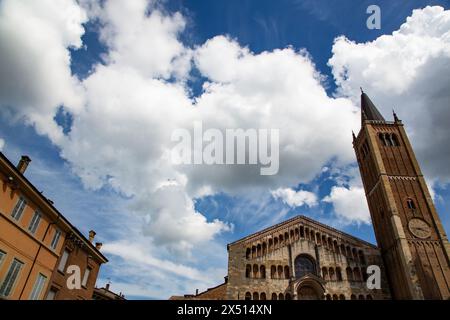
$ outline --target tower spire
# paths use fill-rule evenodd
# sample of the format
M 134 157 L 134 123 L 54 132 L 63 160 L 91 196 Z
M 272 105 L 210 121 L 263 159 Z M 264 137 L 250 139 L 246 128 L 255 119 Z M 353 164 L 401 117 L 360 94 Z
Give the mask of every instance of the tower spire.
M 366 120 L 370 120 L 385 121 L 384 117 L 381 114 L 373 103 L 367 95 L 361 88 L 361 111 L 362 117 L 362 121 Z

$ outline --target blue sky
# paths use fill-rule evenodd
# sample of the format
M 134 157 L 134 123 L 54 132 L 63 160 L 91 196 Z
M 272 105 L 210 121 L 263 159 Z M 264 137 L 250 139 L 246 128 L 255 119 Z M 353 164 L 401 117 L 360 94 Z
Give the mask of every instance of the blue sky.
M 445 162 L 449 153 L 438 142 L 446 141 L 448 131 L 419 120 L 410 110 L 419 110 L 426 115 L 427 99 L 416 105 L 405 98 L 427 77 L 434 77 L 436 70 L 417 69 L 410 85 L 401 87 L 393 77 L 385 77 L 392 91 L 382 90 L 382 76 L 376 74 L 371 78 L 369 64 L 351 64 L 360 60 L 357 45 L 370 49 L 371 44 L 395 58 L 399 48 L 378 40 L 384 35 L 391 36 L 412 14 L 412 10 L 435 4 L 449 10 L 449 1 L 250 1 L 159 1 L 147 7 L 147 17 L 157 10 L 174 29 L 154 25 L 156 35 L 162 34 L 161 41 L 144 48 L 149 60 L 159 55 L 157 46 L 167 46 L 169 53 L 176 51 L 168 63 L 162 58 L 156 65 L 167 65 L 168 73 L 139 66 L 121 50 L 139 48 L 138 41 L 129 43 L 127 39 L 126 17 L 116 17 L 113 9 L 102 15 L 85 5 L 96 1 L 81 1 L 87 17 L 79 20 L 84 32 L 67 31 L 70 36 L 56 49 L 66 51 L 71 60 L 56 83 L 71 77 L 85 89 L 64 87 L 53 87 L 36 79 L 37 91 L 61 92 L 61 96 L 42 99 L 27 85 L 23 85 L 17 97 L 29 89 L 30 102 L 1 91 L 7 98 L 0 100 L 0 138 L 4 141 L 3 152 L 14 163 L 25 153 L 33 159 L 26 175 L 85 235 L 91 228 L 97 231 L 99 241 L 104 242 L 110 262 L 102 267 L 98 285 L 112 281 L 112 289 L 123 292 L 130 298 L 166 298 L 171 294 L 189 293 L 219 283 L 226 274 L 226 244 L 295 215 L 304 214 L 368 241 L 375 243 L 372 228 L 365 215 L 341 213 L 345 208 L 365 211 L 362 205 L 353 207 L 346 201 L 333 197 L 333 187 L 345 192 L 346 196 L 362 194 L 357 168 L 351 153 L 351 125 L 359 116 L 355 114 L 359 84 L 365 88 L 388 119 L 393 105 L 405 121 L 413 146 L 418 145 L 418 157 L 435 194 L 435 203 L 446 230 L 450 232 L 448 173 L 439 174 L 446 166 L 427 155 L 437 150 L 433 157 Z M 224 54 L 223 67 L 226 72 L 228 58 L 225 53 L 207 47 L 208 41 L 237 49 L 250 60 L 266 58 L 261 53 L 291 47 L 296 57 L 306 57 L 305 65 L 313 65 L 322 78 L 311 90 L 318 88 L 327 94 L 320 101 L 342 107 L 342 134 L 330 135 L 339 125 L 321 122 L 320 141 L 348 145 L 348 151 L 323 151 L 328 147 L 298 144 L 319 154 L 317 162 L 301 154 L 283 162 L 292 173 L 260 184 L 242 181 L 225 184 L 218 182 L 222 173 L 198 170 L 182 172 L 190 182 L 167 194 L 167 198 L 187 199 L 186 210 L 191 214 L 200 213 L 207 221 L 199 220 L 198 240 L 188 243 L 187 236 L 171 237 L 158 234 L 159 220 L 167 210 L 163 201 L 156 206 L 151 200 L 166 199 L 166 194 L 149 191 L 139 193 L 147 186 L 177 177 L 177 171 L 161 174 L 160 181 L 153 182 L 154 171 L 148 176 L 137 167 L 141 153 L 151 161 L 157 159 L 152 149 L 150 156 L 145 153 L 146 145 L 139 145 L 128 154 L 126 146 L 143 140 L 153 149 L 153 140 L 162 139 L 164 128 L 151 131 L 156 136 L 141 137 L 139 120 L 118 112 L 112 117 L 99 107 L 108 88 L 107 82 L 114 74 L 101 78 L 103 70 L 120 65 L 123 78 L 120 86 L 132 96 L 140 96 L 139 83 L 124 65 L 150 71 L 144 77 L 170 91 L 175 86 L 186 91 L 185 101 L 195 101 L 200 109 L 208 91 L 203 86 L 211 83 L 225 87 L 236 79 L 222 80 L 224 70 L 218 70 L 217 63 L 207 64 Z M 315 204 L 291 205 L 286 198 L 275 198 L 271 192 L 277 188 L 306 192 L 315 197 Z M 366 29 L 366 8 L 372 4 L 381 6 L 381 30 Z M 39 58 L 28 76 L 25 62 L 18 57 L 13 64 L 17 71 L 17 81 L 34 76 L 33 68 L 39 69 Z M 294 122 L 287 125 L 292 140 L 303 140 L 299 132 L 315 135 L 315 131 L 308 131 L 308 124 L 298 123 L 298 133 Z M 161 110 L 148 116 L 156 118 L 141 128 L 152 127 L 151 123 L 176 122 Z M 125 109 L 132 106 L 134 99 L 121 101 L 121 95 L 104 101 Z M 449 58 L 440 52 L 431 58 L 429 52 L 417 50 L 417 56 L 447 62 Z M 428 131 L 436 137 L 436 150 L 424 143 L 420 138 Z M 179 76 L 185 65 L 174 63 L 193 52 L 193 57 L 187 72 Z M 335 80 L 340 62 L 346 67 L 350 76 L 340 81 Z M 448 94 L 439 99 L 431 90 L 424 90 L 423 96 L 431 95 L 448 108 Z M 344 47 L 334 47 L 335 39 L 342 35 L 355 44 L 346 46 L 345 41 L 336 42 Z M 196 192 L 204 186 L 213 186 L 215 193 L 204 195 Z M 306 121 L 315 110 L 306 108 L 303 117 L 297 115 L 292 118 Z M 26 33 L 11 20 L 11 26 L 19 39 Z M 418 39 L 424 43 L 433 37 L 448 45 L 437 31 L 428 38 Z M 450 86 L 448 75 L 442 75 L 441 92 Z M 218 108 L 217 118 L 209 121 L 213 124 L 227 119 Z M 135 256 L 123 254 L 135 244 L 139 249 Z M 420 24 L 414 20 L 410 28 L 420 36 Z M 116 34 L 105 32 L 105 25 L 116 25 Z M 43 52 L 50 51 L 57 41 L 49 40 Z M 55 64 L 49 79 L 64 66 Z M 171 91 L 163 99 L 170 100 L 180 92 Z M 380 64 L 376 57 L 368 57 L 366 62 Z M 274 65 L 258 76 L 271 75 Z M 120 144 L 121 136 L 116 132 L 123 132 L 128 140 Z M 289 53 L 284 52 L 280 61 L 289 61 Z M 14 4 L 0 4 L 9 10 L 15 10 Z M 303 88 L 303 77 L 299 76 L 299 91 Z M 195 227 L 186 234 L 197 237 Z M 442 13 L 425 11 L 426 17 Z M 42 61 L 43 66 L 52 67 L 51 62 Z M 359 80 L 357 74 L 370 73 Z M 68 92 L 72 89 L 77 93 L 75 98 Z M 177 21 L 176 12 L 185 23 Z M 297 164 L 296 159 L 309 159 Z M 196 205 L 189 210 L 190 200 Z M 94 146 L 84 150 L 84 144 Z M 137 129 L 128 131 L 135 123 Z

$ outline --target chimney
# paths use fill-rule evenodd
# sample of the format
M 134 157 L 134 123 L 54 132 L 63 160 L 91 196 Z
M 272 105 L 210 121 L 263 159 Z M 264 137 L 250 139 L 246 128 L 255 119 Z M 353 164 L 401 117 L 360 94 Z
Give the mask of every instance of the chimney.
M 17 166 L 17 170 L 18 169 L 20 173 L 24 174 L 28 166 L 31 161 L 31 160 L 28 156 L 24 155 L 23 154 Z
M 102 243 L 100 242 L 96 242 L 95 245 L 96 249 L 100 251 L 101 247 L 102 247 Z
M 96 233 L 94 230 L 90 230 L 89 233 L 89 241 L 92 243 L 95 237 Z
M 199 292 L 199 289 L 196 289 L 196 291 L 195 295 L 197 296 Z
M 110 285 L 110 283 L 107 283 L 105 287 L 105 289 L 109 291 Z

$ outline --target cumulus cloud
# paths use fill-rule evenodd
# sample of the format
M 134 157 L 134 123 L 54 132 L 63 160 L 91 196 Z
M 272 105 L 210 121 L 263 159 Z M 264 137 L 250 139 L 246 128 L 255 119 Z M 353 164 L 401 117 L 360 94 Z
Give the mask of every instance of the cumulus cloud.
M 83 104 L 83 95 L 77 79 L 71 75 L 69 48 L 79 48 L 82 44 L 81 37 L 84 32 L 83 23 L 87 21 L 87 16 L 74 0 L 50 1 L 5 0 L 0 2 L 0 75 L 0 112 L 14 120 L 24 120 L 29 124 L 34 125 L 39 133 L 48 135 L 53 142 L 60 142 L 62 138 L 62 130 L 53 120 L 57 108 L 63 105 L 75 115 Z
M 450 11 L 437 6 L 414 10 L 401 27 L 390 35 L 384 35 L 371 42 L 357 43 L 343 36 L 336 39 L 332 49 L 333 55 L 329 62 L 338 87 L 338 95 L 348 97 L 357 103 L 359 95 L 358 89 L 361 85 L 387 119 L 390 117 L 393 107 L 404 123 L 423 169 L 430 181 L 450 182 L 450 149 L 447 142 L 450 131 Z
M 311 192 L 302 190 L 296 191 L 290 188 L 279 188 L 270 192 L 274 198 L 282 200 L 286 204 L 291 207 L 299 207 L 305 205 L 309 206 L 313 206 L 317 205 L 317 198 L 315 194 Z
M 330 195 L 325 197 L 322 201 L 332 203 L 338 221 L 344 224 L 356 223 L 357 224 L 363 223 L 370 224 L 370 216 L 364 190 L 362 187 L 351 186 L 351 187 L 336 186 L 331 189 Z

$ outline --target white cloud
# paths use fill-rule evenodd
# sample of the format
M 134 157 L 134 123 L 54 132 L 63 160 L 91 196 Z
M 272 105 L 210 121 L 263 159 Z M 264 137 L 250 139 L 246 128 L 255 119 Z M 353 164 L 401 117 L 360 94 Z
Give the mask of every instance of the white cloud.
M 174 75 L 181 77 L 185 77 L 190 69 L 190 52 L 177 38 L 180 32 L 184 30 L 185 24 L 184 18 L 179 12 L 169 16 L 156 9 L 151 2 L 144 0 L 129 1 L 125 0 L 117 0 L 115 1 L 106 1 L 100 15 L 100 20 L 105 24 L 101 31 L 101 39 L 109 48 L 108 59 L 109 63 L 130 68 L 146 77 L 161 77 L 167 79 Z
M 401 27 L 390 35 L 384 35 L 371 42 L 363 43 L 356 43 L 340 36 L 333 45 L 333 55 L 329 62 L 338 86 L 338 94 L 352 98 L 357 104 L 359 97 L 358 87 L 362 86 L 387 119 L 391 118 L 391 111 L 393 107 L 404 123 L 425 174 L 432 180 L 448 183 L 450 179 L 450 149 L 447 142 L 450 131 L 450 11 L 436 6 L 414 10 L 412 14 Z
M 5 141 L 4 140 L 0 138 L 0 151 L 2 151 L 4 147 L 5 143 Z
M 360 223 L 370 224 L 370 215 L 366 200 L 364 189 L 360 187 L 344 187 L 336 186 L 332 188 L 329 196 L 325 197 L 322 201 L 332 203 L 334 208 L 334 211 L 338 220 L 343 224 Z
M 74 114 L 82 107 L 82 93 L 76 78 L 71 75 L 69 47 L 78 48 L 82 45 L 81 38 L 84 32 L 83 23 L 87 21 L 86 13 L 77 5 L 75 0 L 54 1 L 50 0 L 35 1 L 19 0 L 6 0 L 0 2 L 0 64 L 0 111 L 4 116 L 8 115 L 14 120 L 23 119 L 28 123 L 34 125 L 39 134 L 47 134 L 55 142 L 59 142 L 62 138 L 62 131 L 53 120 L 57 108 L 62 104 Z
M 286 204 L 291 207 L 299 207 L 305 205 L 309 206 L 309 207 L 317 205 L 317 198 L 315 194 L 311 192 L 302 190 L 296 191 L 290 188 L 279 188 L 271 192 L 272 196 L 276 199 L 280 199 Z

